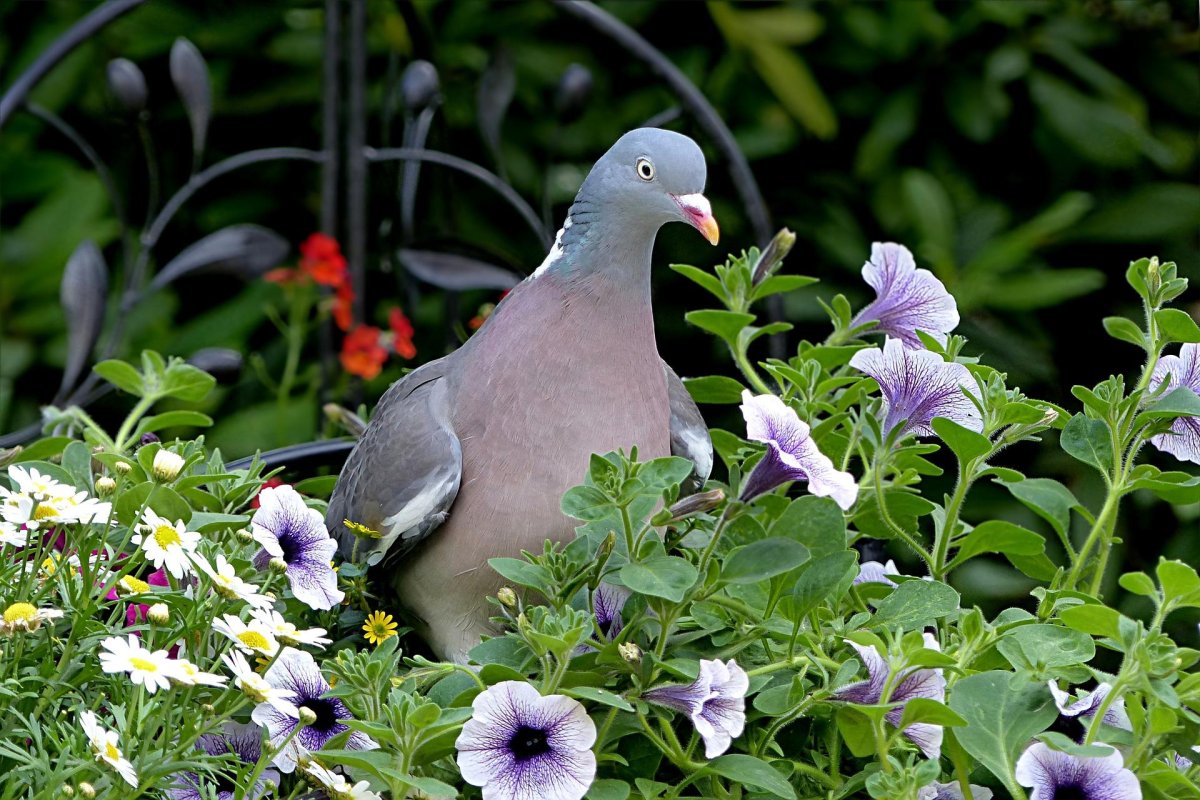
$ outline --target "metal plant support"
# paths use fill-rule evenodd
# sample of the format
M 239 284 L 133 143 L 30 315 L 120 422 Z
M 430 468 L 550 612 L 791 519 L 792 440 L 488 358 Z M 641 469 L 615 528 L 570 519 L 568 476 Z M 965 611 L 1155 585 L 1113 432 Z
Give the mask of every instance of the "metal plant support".
M 159 206 L 157 167 L 150 136 L 141 116 L 147 98 L 144 74 L 132 61 L 118 58 L 108 64 L 109 89 L 135 122 L 145 153 L 150 189 L 150 217 L 135 232 L 106 162 L 84 136 L 56 114 L 26 100 L 35 86 L 78 46 L 147 0 L 107 0 L 53 42 L 0 97 L 0 130 L 19 110 L 36 116 L 67 140 L 95 170 L 107 193 L 121 231 L 122 276 L 119 312 L 102 339 L 110 271 L 98 247 L 83 241 L 68 260 L 61 284 L 61 300 L 68 317 L 68 355 L 54 407 L 87 406 L 112 389 L 88 369 L 93 362 L 120 354 L 129 311 L 184 275 L 218 272 L 254 280 L 285 259 L 290 247 L 281 235 L 255 224 L 236 224 L 207 235 L 164 261 L 157 249 L 163 233 L 199 190 L 231 173 L 269 162 L 295 161 L 320 167 L 321 230 L 345 243 L 355 296 L 354 319 L 363 319 L 368 232 L 367 194 L 372 164 L 401 161 L 398 188 L 400 219 L 397 258 L 410 276 L 445 291 L 449 312 L 457 312 L 457 294 L 467 289 L 508 288 L 521 279 L 511 271 L 459 255 L 413 249 L 417 188 L 422 164 L 463 172 L 496 193 L 523 219 L 544 248 L 553 238 L 547 199 L 538 213 L 508 182 L 499 155 L 499 125 L 513 92 L 512 66 L 501 51 L 484 76 L 480 91 L 480 131 L 496 161 L 496 172 L 448 153 L 427 149 L 425 143 L 440 102 L 437 68 L 421 60 L 408 64 L 400 76 L 401 147 L 375 147 L 367 142 L 366 0 L 325 0 L 321 148 L 272 147 L 247 151 L 203 167 L 212 99 L 207 65 L 200 51 L 186 38 L 177 39 L 169 57 L 170 73 L 191 126 L 193 158 L 191 176 Z M 725 161 L 760 246 L 770 239 L 772 222 L 750 167 L 723 120 L 694 84 L 652 44 L 602 8 L 585 0 L 555 0 L 558 8 L 613 41 L 649 67 L 677 97 L 680 105 L 656 116 L 649 124 L 664 124 L 684 112 L 692 117 Z M 294 445 L 259 456 L 269 466 L 304 467 L 339 463 L 353 443 L 334 440 Z M 561 78 L 555 106 L 561 120 L 578 113 L 591 86 L 590 73 L 573 64 Z M 193 363 L 217 373 L 238 374 L 241 354 L 210 347 L 191 356 Z M 332 331 L 327 323 L 318 334 L 323 378 L 331 377 L 335 363 Z M 36 439 L 45 423 L 39 422 L 0 436 L 0 449 Z M 388 131 L 395 108 L 385 107 L 384 131 Z M 163 264 L 151 278 L 146 275 L 152 260 Z

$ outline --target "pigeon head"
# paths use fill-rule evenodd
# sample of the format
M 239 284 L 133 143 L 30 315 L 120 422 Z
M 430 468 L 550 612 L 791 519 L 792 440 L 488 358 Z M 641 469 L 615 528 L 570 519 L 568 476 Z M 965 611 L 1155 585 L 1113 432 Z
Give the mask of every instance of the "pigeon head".
M 649 226 L 655 230 L 666 222 L 683 221 L 696 228 L 714 245 L 718 242 L 719 230 L 708 201 L 703 194 L 707 171 L 704 156 L 696 142 L 681 134 L 657 128 L 640 128 L 624 134 L 595 165 L 584 182 L 576 202 L 579 211 L 588 211 L 588 203 L 593 203 L 622 218 L 613 222 L 634 228 Z M 572 217 L 577 216 L 577 209 L 572 209 Z

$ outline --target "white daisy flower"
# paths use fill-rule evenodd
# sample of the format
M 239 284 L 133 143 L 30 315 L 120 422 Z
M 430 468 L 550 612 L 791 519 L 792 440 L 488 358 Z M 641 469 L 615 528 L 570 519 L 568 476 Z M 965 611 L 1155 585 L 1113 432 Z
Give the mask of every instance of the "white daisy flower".
M 150 651 L 145 649 L 137 636 L 130 634 L 125 638 L 115 636 L 104 640 L 100 645 L 106 652 L 99 655 L 103 671 L 107 673 L 128 672 L 133 683 L 143 685 L 149 693 L 154 694 L 159 689 L 167 689 L 172 678 L 183 682 L 187 680 L 175 661 L 171 659 L 165 650 Z
M 196 553 L 191 557 L 198 568 L 211 580 L 213 590 L 222 597 L 229 600 L 241 600 L 256 608 L 270 607 L 271 599 L 258 593 L 258 587 L 240 578 L 223 553 L 216 554 L 216 568 L 202 554 Z
M 99 725 L 93 712 L 84 710 L 79 716 L 81 726 L 88 740 L 96 760 L 105 762 L 112 766 L 128 784 L 136 788 L 138 784 L 137 774 L 130 761 L 124 758 L 122 753 L 118 746 L 118 736 L 116 732 L 107 730 Z
M 8 606 L 0 617 L 0 634 L 8 635 L 18 631 L 29 632 L 37 630 L 43 622 L 62 617 L 64 613 L 60 610 L 51 608 L 37 608 L 30 603 L 16 602 Z
M 248 624 L 235 616 L 227 614 L 213 623 L 213 628 L 233 641 L 241 651 L 249 655 L 257 654 L 269 657 L 273 657 L 279 650 L 279 644 L 271 630 L 257 620 L 253 620 Z
M 74 554 L 65 557 L 59 553 L 51 553 L 38 564 L 30 561 L 25 562 L 24 569 L 26 574 L 36 573 L 39 581 L 45 581 L 53 578 L 61 567 L 66 569 L 68 576 L 75 577 L 79 575 L 80 565 L 80 558 Z
M 382 800 L 380 795 L 369 790 L 369 782 L 361 781 L 353 785 L 343 776 L 312 761 L 304 770 L 306 777 L 312 783 L 318 786 L 326 795 L 334 800 Z
M 91 498 L 83 491 L 67 495 L 41 498 L 21 493 L 7 493 L 0 505 L 0 514 L 7 522 L 33 531 L 50 524 L 93 523 L 107 523 L 111 513 L 111 504 Z
M 11 545 L 16 548 L 22 548 L 28 545 L 28 532 L 15 524 L 5 519 L 0 519 L 0 546 L 7 545 Z
M 259 622 L 270 630 L 278 641 L 285 645 L 295 646 L 302 644 L 316 646 L 324 649 L 325 645 L 330 644 L 332 640 L 324 637 L 327 629 L 317 628 L 301 630 L 273 609 L 265 608 L 251 610 L 252 620 Z
M 180 657 L 173 662 L 180 674 L 175 679 L 180 683 L 187 685 L 222 686 L 226 684 L 228 680 L 225 676 L 213 673 L 205 672 L 187 659 Z
M 35 468 L 26 469 L 19 465 L 13 465 L 8 468 L 9 476 L 16 486 L 16 491 L 41 499 L 45 498 L 70 496 L 75 494 L 75 488 L 41 473 Z
M 146 509 L 132 541 L 140 546 L 149 560 L 158 568 L 164 568 L 178 580 L 192 572 L 191 558 L 201 537 L 199 533 L 186 530 L 184 523 L 180 520 L 172 523 L 156 514 L 153 510 Z
M 293 696 L 288 690 L 273 687 L 265 678 L 254 670 L 240 652 L 234 651 L 221 657 L 235 677 L 235 685 L 249 698 L 258 703 L 266 703 L 282 713 L 293 718 L 299 718 L 298 707 L 289 699 Z

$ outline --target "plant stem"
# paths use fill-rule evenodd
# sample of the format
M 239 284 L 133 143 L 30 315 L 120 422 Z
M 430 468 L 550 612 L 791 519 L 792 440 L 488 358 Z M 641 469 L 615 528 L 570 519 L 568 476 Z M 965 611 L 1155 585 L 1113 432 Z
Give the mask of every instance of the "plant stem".
M 1110 517 L 1115 517 L 1122 488 L 1117 485 L 1111 485 L 1108 490 L 1104 503 L 1084 543 L 1080 549 L 1064 584 L 1065 589 L 1073 590 L 1081 578 L 1084 566 L 1093 546 L 1100 540 L 1107 537 L 1104 532 L 1108 526 Z M 1102 559 L 1106 559 L 1106 553 L 1101 553 Z
M 157 399 L 156 395 L 151 394 L 140 398 L 133 409 L 123 422 L 115 438 L 115 449 L 122 453 L 128 448 L 131 443 L 129 439 L 137 423 L 150 408 Z
M 745 352 L 739 349 L 731 346 L 730 351 L 735 362 L 753 389 L 760 394 L 774 394 L 774 392 L 759 375 L 750 362 Z
M 931 556 L 914 537 L 898 525 L 890 515 L 882 488 L 881 476 L 882 470 L 882 459 L 877 457 L 872 467 L 873 484 L 876 498 L 876 502 L 881 518 L 890 532 L 910 547 L 928 566 L 932 567 Z
M 972 482 L 969 478 L 974 469 L 975 460 L 965 464 L 960 463 L 956 484 L 950 500 L 945 507 L 945 516 L 940 530 L 936 533 L 931 573 L 934 580 L 943 581 L 946 571 L 946 564 L 950 543 L 957 525 L 962 506 Z

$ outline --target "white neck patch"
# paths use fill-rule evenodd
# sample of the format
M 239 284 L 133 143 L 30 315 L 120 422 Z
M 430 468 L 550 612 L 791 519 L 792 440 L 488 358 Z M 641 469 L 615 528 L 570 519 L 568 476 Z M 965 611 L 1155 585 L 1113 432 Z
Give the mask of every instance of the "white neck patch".
M 573 222 L 569 215 L 565 220 L 562 228 L 558 229 L 553 246 L 539 267 L 532 273 L 531 278 L 536 278 L 544 273 L 563 255 L 564 249 L 562 244 L 562 240 L 565 232 L 572 226 Z

